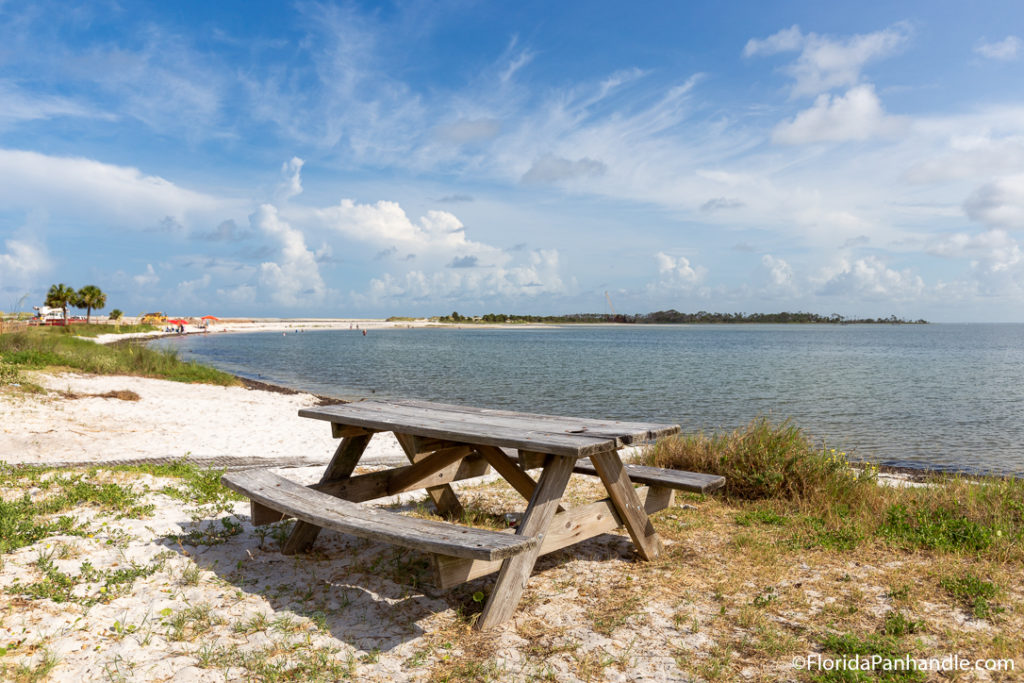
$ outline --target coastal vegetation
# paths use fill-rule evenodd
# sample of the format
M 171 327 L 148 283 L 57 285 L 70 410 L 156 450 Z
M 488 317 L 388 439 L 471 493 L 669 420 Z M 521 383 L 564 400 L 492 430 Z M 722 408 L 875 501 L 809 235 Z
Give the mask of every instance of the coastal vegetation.
M 97 374 L 120 374 L 159 378 L 182 382 L 197 382 L 221 385 L 236 385 L 240 382 L 234 376 L 195 362 L 184 362 L 171 350 L 156 350 L 134 344 L 101 345 L 75 335 L 92 336 L 108 332 L 110 328 L 100 325 L 77 325 L 73 328 L 59 327 L 39 327 L 0 335 L 0 367 L 13 369 L 3 371 L 18 376 L 22 370 L 38 370 L 50 368 L 62 368 Z M 147 330 L 155 328 L 144 326 Z
M 681 494 L 675 504 L 652 520 L 667 545 L 660 559 L 634 563 L 606 543 L 594 545 L 582 561 L 571 551 L 553 554 L 525 595 L 511 658 L 506 640 L 471 629 L 492 580 L 480 579 L 430 598 L 448 606 L 421 631 L 419 603 L 416 583 L 429 569 L 423 555 L 337 538 L 308 556 L 276 565 L 290 576 L 267 574 L 292 526 L 288 520 L 260 528 L 249 525 L 247 506 L 218 482 L 222 472 L 187 462 L 58 470 L 0 465 L 0 563 L 21 577 L 0 589 L 23 612 L 36 608 L 83 616 L 82 633 L 100 632 L 96 655 L 108 670 L 131 672 L 132 660 L 103 659 L 108 646 L 130 637 L 152 663 L 159 647 L 201 670 L 257 680 L 326 680 L 372 677 L 378 659 L 399 657 L 391 666 L 437 681 L 599 679 L 635 672 L 654 648 L 689 676 L 700 680 L 923 681 L 933 678 L 921 670 L 883 670 L 909 659 L 941 658 L 951 653 L 994 661 L 1020 659 L 1018 634 L 1024 626 L 1024 600 L 1019 579 L 1024 558 L 1024 487 L 1016 480 L 936 476 L 917 486 L 885 486 L 874 468 L 852 468 L 842 451 L 813 446 L 797 426 L 760 419 L 731 434 L 685 435 L 658 443 L 642 457 L 649 463 L 720 472 L 731 478 L 722 495 Z M 0 645 L 0 677 L 30 677 L 59 666 L 62 658 L 27 631 Z M 500 521 L 521 503 L 504 482 L 462 489 L 468 519 Z M 814 653 L 827 657 L 878 657 L 874 672 L 797 671 L 790 662 Z M 347 635 L 369 612 L 403 644 L 383 653 Z M 347 581 L 322 580 L 339 559 L 358 586 L 377 580 L 384 595 L 403 598 L 381 610 L 365 592 L 346 590 Z M 192 523 L 162 536 L 147 526 L 157 507 L 170 505 Z M 155 587 L 167 592 L 167 605 L 144 616 L 116 607 L 118 598 L 151 599 Z M 574 477 L 569 498 L 589 499 L 600 486 Z M 1017 672 L 991 672 L 990 680 L 1010 680 Z M 266 646 L 250 647 L 253 636 Z
M 835 313 L 827 316 L 806 312 L 748 313 L 715 313 L 704 311 L 685 313 L 671 309 L 643 314 L 593 313 L 579 313 L 546 316 L 493 313 L 477 316 L 464 316 L 455 311 L 448 315 L 432 318 L 435 322 L 468 324 L 519 323 L 577 324 L 759 324 L 926 324 L 925 319 L 909 320 L 894 316 L 875 318 L 848 318 Z

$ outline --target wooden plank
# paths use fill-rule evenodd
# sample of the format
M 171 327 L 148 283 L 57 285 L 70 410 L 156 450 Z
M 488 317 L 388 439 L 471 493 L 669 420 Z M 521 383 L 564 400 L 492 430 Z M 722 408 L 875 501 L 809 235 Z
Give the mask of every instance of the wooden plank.
M 486 475 L 490 467 L 482 456 L 471 454 L 461 461 L 451 464 L 422 480 L 417 481 L 404 488 L 397 486 L 394 480 L 413 467 L 409 466 L 351 477 L 346 480 L 310 487 L 340 498 L 354 502 L 363 502 L 404 492 L 426 488 L 428 483 L 435 486 Z
M 638 465 L 625 464 L 624 467 L 630 480 L 634 483 L 668 487 L 673 489 L 699 493 L 708 493 L 722 487 L 725 482 L 725 477 L 718 475 L 690 472 Z M 585 461 L 578 461 L 573 469 L 575 473 L 597 476 L 597 470 L 592 464 Z
M 372 433 L 356 436 L 343 438 L 320 480 L 321 484 L 348 478 L 354 470 L 359 460 L 372 437 Z M 295 524 L 289 537 L 282 548 L 282 553 L 288 555 L 304 552 L 310 548 L 315 541 L 320 529 L 316 526 L 300 520 Z
M 570 509 L 555 515 L 542 542 L 539 555 L 544 555 L 614 530 L 623 525 L 609 498 L 592 504 Z M 435 577 L 435 587 L 445 589 L 496 572 L 501 568 L 501 562 L 463 559 L 438 555 L 434 557 Z M 637 490 L 638 496 L 644 500 L 644 509 L 649 515 L 671 506 L 674 491 L 669 488 L 643 487 Z
M 537 483 L 500 449 L 492 446 L 481 445 L 476 448 L 487 460 L 492 467 L 521 495 L 529 501 L 532 497 Z
M 515 427 L 489 424 L 483 418 L 418 410 L 411 414 L 402 413 L 397 407 L 381 402 L 362 402 L 299 410 L 299 416 L 419 436 L 451 440 L 456 442 L 511 447 L 575 457 L 583 457 L 616 448 L 616 440 L 579 433 L 556 433 L 549 431 L 547 425 L 522 423 Z
M 507 620 L 515 610 L 536 561 L 539 551 L 572 472 L 573 459 L 559 457 L 551 459 L 544 470 L 515 536 L 533 538 L 538 542 L 535 547 L 503 562 L 493 590 L 475 626 L 479 630 L 488 630 Z
M 464 510 L 457 496 L 451 486 L 447 484 L 436 486 L 427 487 L 427 491 L 433 502 L 437 513 L 452 520 L 462 517 Z M 432 446 L 424 446 L 420 438 L 412 435 L 395 432 L 395 436 L 407 457 L 414 464 L 430 455 L 426 450 Z
M 481 445 L 476 447 L 478 452 L 482 454 L 496 471 L 521 495 L 529 501 L 532 497 L 537 483 L 510 457 L 499 448 Z M 563 512 L 564 508 L 559 505 L 557 512 Z M 557 456 L 544 456 L 548 458 Z
M 264 505 L 277 509 L 317 528 L 327 528 L 420 551 L 473 559 L 498 560 L 529 552 L 539 546 L 539 538 L 505 534 L 495 531 L 466 527 L 439 521 L 414 518 L 378 508 L 363 506 L 316 491 L 274 473 L 267 469 L 253 469 L 224 474 L 221 481 L 228 487 Z
M 283 520 L 284 516 L 280 511 L 269 508 L 254 501 L 250 501 L 250 513 L 253 526 L 261 526 L 277 522 Z
M 331 423 L 332 435 L 333 438 L 341 438 L 353 436 L 358 436 L 366 434 L 372 434 L 374 430 L 369 430 L 361 427 L 349 426 L 343 424 Z
M 592 461 L 617 511 L 641 556 L 648 561 L 660 556 L 662 548 L 661 540 L 640 503 L 635 491 L 617 452 L 592 456 Z
M 520 465 L 525 470 L 529 470 L 543 467 L 546 458 L 546 454 L 536 452 L 526 451 L 519 449 L 517 453 Z
M 395 473 L 389 483 L 389 495 L 412 488 L 424 488 L 419 484 L 432 475 L 450 465 L 463 459 L 472 452 L 472 447 L 463 445 L 443 449 L 430 453 L 425 457 L 414 462 L 412 466 L 403 469 L 402 473 Z
M 644 434 L 644 440 L 651 440 L 677 433 L 680 426 L 671 424 L 547 415 L 489 408 L 483 408 L 451 404 L 445 404 L 412 399 L 390 399 L 387 403 L 397 405 L 431 409 L 442 409 L 448 412 L 458 412 L 483 416 L 492 421 L 501 418 L 528 419 L 533 422 L 546 422 L 556 425 L 563 425 L 568 422 L 585 427 L 589 433 L 597 435 L 605 434 L 619 436 L 626 434 L 637 436 Z
M 680 426 L 671 424 L 614 421 L 575 417 L 564 417 L 489 409 L 471 408 L 464 406 L 403 400 L 371 401 L 348 405 L 383 411 L 404 418 L 441 418 L 473 424 L 482 424 L 493 427 L 589 437 L 599 439 L 615 439 L 618 448 L 636 442 L 642 442 L 677 433 Z M 324 410 L 330 410 L 339 406 L 329 406 Z

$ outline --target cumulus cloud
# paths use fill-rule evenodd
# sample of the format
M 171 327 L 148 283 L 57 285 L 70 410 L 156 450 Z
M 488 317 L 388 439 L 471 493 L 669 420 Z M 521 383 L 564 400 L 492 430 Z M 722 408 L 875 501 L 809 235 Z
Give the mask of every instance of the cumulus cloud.
M 972 274 L 979 285 L 981 292 L 990 295 L 1018 294 L 1024 290 L 1024 249 L 1020 243 L 1004 230 L 996 229 L 977 234 L 959 233 L 951 235 L 937 242 L 928 249 L 929 253 L 949 258 L 969 258 Z
M 276 207 L 265 204 L 260 206 L 250 219 L 254 228 L 277 241 L 280 248 L 279 261 L 268 261 L 260 264 L 258 280 L 261 291 L 268 298 L 276 303 L 288 305 L 310 305 L 321 301 L 327 293 L 327 289 L 321 277 L 315 253 L 307 248 L 303 233 L 280 218 Z
M 765 253 L 762 257 L 762 264 L 768 271 L 771 284 L 777 288 L 792 288 L 794 283 L 794 274 L 792 268 L 785 260 Z
M 507 266 L 486 269 L 472 268 L 452 268 L 435 271 L 414 270 L 401 274 L 388 274 L 372 280 L 366 292 L 352 294 L 354 300 L 359 303 L 376 305 L 409 301 L 419 302 L 452 301 L 466 299 L 500 298 L 512 301 L 542 295 L 562 294 L 568 290 L 560 274 L 558 250 L 534 250 L 525 261 Z
M 1024 44 L 1021 39 L 1013 35 L 1009 35 L 1001 41 L 991 42 L 982 41 L 975 48 L 975 52 L 980 55 L 986 58 L 1001 61 L 1011 61 L 1016 60 L 1019 55 Z
M 5 284 L 25 284 L 33 277 L 48 270 L 49 257 L 45 246 L 33 241 L 17 239 L 9 239 L 4 242 L 5 252 L 0 254 L 0 280 Z
M 872 85 L 866 84 L 853 87 L 842 96 L 825 94 L 819 95 L 812 107 L 797 114 L 795 118 L 778 124 L 772 134 L 773 141 L 782 144 L 804 144 L 818 142 L 838 142 L 854 140 L 866 140 L 877 136 L 892 134 L 899 129 L 900 123 L 898 119 L 886 115 Z
M 136 287 L 143 288 L 152 286 L 158 283 L 160 278 L 151 264 L 147 264 L 146 271 L 141 274 L 133 276 L 132 279 Z
M 920 296 L 924 290 L 923 280 L 909 270 L 898 271 L 887 267 L 878 257 L 871 256 L 851 262 L 844 260 L 829 274 L 817 293 L 826 296 L 855 296 L 871 300 L 886 299 L 908 299 Z
M 607 171 L 607 167 L 603 162 L 586 157 L 574 161 L 563 157 L 548 154 L 536 160 L 528 171 L 521 177 L 521 182 L 531 184 L 539 184 L 554 183 L 581 178 L 602 176 Z
M 1024 228 L 1024 174 L 1016 174 L 1003 177 L 982 185 L 973 192 L 964 203 L 964 210 L 970 218 L 993 227 L 1016 229 Z
M 892 54 L 905 44 L 910 38 L 909 25 L 898 23 L 881 31 L 853 36 L 845 40 L 832 38 L 812 33 L 803 34 L 796 25 L 763 39 L 752 39 L 746 44 L 743 54 L 748 57 L 770 55 L 786 52 L 801 51 L 798 59 L 784 70 L 794 79 L 792 96 L 816 95 L 838 87 L 847 87 L 855 85 L 860 81 L 861 72 L 867 63 Z
M 212 196 L 183 188 L 163 178 L 144 174 L 137 168 L 113 165 L 85 158 L 51 156 L 29 151 L 0 149 L 0 203 L 9 208 L 33 209 L 38 206 L 47 206 L 51 212 L 80 217 L 83 213 L 99 219 L 117 222 L 127 227 L 136 228 L 155 225 L 168 218 L 179 223 L 191 223 L 193 217 L 220 214 L 237 204 Z
M 650 289 L 690 289 L 700 284 L 708 270 L 700 266 L 694 267 L 686 257 L 682 256 L 674 257 L 663 252 L 659 252 L 654 256 L 658 267 L 658 280 Z

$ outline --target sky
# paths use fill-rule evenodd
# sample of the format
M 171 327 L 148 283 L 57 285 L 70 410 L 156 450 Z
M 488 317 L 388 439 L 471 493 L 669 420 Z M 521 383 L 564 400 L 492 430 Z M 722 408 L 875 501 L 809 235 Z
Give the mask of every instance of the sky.
M 852 317 L 893 315 L 947 322 L 1024 321 L 1024 4 L 1017 2 L 622 2 L 446 1 L 385 3 L 245 2 L 0 2 L 0 310 L 31 310 L 53 283 L 99 286 L 125 315 L 158 310 L 172 315 L 366 317 L 443 314 L 608 312 L 689 311 L 758 312 L 803 311 Z

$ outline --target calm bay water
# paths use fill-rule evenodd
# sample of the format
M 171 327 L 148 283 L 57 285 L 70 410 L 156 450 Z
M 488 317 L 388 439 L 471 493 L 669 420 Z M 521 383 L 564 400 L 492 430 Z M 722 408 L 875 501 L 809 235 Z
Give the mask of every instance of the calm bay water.
M 371 330 L 366 337 L 354 330 L 208 335 L 164 339 L 154 343 L 236 374 L 338 397 L 406 397 L 542 413 L 675 422 L 686 431 L 732 429 L 759 415 L 792 420 L 818 442 L 846 450 L 853 458 L 904 466 L 1024 474 L 1024 325 L 935 324 L 910 326 L 752 325 L 595 327 L 587 326 L 535 329 L 415 329 Z

